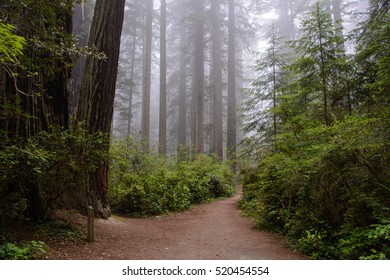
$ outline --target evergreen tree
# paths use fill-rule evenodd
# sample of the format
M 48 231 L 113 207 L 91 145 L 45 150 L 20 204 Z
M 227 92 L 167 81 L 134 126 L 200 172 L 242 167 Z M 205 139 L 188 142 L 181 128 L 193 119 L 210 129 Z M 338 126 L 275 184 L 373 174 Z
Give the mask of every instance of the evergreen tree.
M 307 113 L 329 126 L 332 122 L 332 113 L 337 112 L 330 110 L 338 107 L 347 108 L 348 96 L 342 93 L 340 89 L 341 80 L 346 67 L 346 58 L 342 47 L 343 38 L 338 35 L 340 34 L 335 28 L 331 16 L 326 12 L 321 4 L 317 2 L 313 10 L 309 13 L 307 18 L 302 23 L 302 35 L 300 39 L 293 41 L 292 46 L 297 56 L 297 60 L 289 67 L 293 72 L 297 73 L 297 79 L 293 87 L 302 105 Z M 321 116 L 317 114 L 321 111 Z
M 282 39 L 278 35 L 273 24 L 272 31 L 268 36 L 268 46 L 257 61 L 253 69 L 257 73 L 257 77 L 251 82 L 250 87 L 247 92 L 247 98 L 243 112 L 246 116 L 246 123 L 244 128 L 246 133 L 255 133 L 252 139 L 256 145 L 267 146 L 271 144 L 276 147 L 275 138 L 278 132 L 278 123 L 277 116 L 275 112 L 277 105 L 278 96 L 281 92 L 281 88 L 283 81 L 283 69 L 286 64 L 286 55 L 282 54 L 285 49 L 282 43 Z

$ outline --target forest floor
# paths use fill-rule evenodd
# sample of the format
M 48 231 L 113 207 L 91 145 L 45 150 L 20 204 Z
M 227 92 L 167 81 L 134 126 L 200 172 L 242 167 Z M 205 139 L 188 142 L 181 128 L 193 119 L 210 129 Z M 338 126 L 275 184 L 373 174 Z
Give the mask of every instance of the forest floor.
M 188 260 L 207 259 L 211 260 L 248 259 L 303 259 L 304 257 L 286 246 L 283 238 L 277 235 L 253 229 L 251 219 L 243 216 L 237 208 L 240 193 L 231 198 L 197 206 L 188 211 L 159 217 L 140 219 L 114 216 L 106 220 L 99 219 L 95 220 L 95 242 L 89 244 L 84 240 L 69 240 L 61 242 L 48 242 L 50 249 L 47 259 L 89 259 L 96 260 L 100 259 L 129 260 Z M 85 217 L 78 215 L 78 225 L 85 228 L 87 222 Z
M 40 226 L 36 227 L 22 226 L 14 226 L 8 233 L 20 241 L 43 240 L 48 247 L 48 253 L 44 255 L 44 259 L 77 260 L 89 259 L 94 260 L 199 260 L 205 259 L 212 260 L 227 260 L 231 259 L 242 260 L 251 260 L 269 259 L 273 260 L 304 259 L 302 255 L 289 248 L 282 237 L 278 235 L 254 229 L 251 219 L 242 215 L 236 205 L 241 195 L 239 193 L 233 197 L 196 206 L 189 211 L 150 218 L 133 218 L 113 216 L 106 220 L 100 219 L 95 219 L 95 242 L 89 243 L 85 240 L 87 218 L 75 212 L 60 212 L 58 217 L 75 227 L 78 233 L 74 234 L 66 229 Z

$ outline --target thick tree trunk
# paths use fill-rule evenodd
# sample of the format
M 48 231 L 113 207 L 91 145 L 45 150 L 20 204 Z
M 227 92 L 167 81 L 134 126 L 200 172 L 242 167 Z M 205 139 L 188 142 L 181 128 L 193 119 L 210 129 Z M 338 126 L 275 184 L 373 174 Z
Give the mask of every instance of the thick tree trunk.
M 228 159 L 234 161 L 236 157 L 236 140 L 237 134 L 236 121 L 237 123 L 236 116 L 237 111 L 236 106 L 236 39 L 235 32 L 236 34 L 235 21 L 235 5 L 234 0 L 229 0 L 229 20 L 228 26 L 229 30 L 228 39 L 228 104 L 227 127 L 227 147 Z
M 95 13 L 92 23 L 89 41 L 89 47 L 94 47 L 98 50 L 105 53 L 107 58 L 103 60 L 96 57 L 89 57 L 86 62 L 83 81 L 81 87 L 81 92 L 78 104 L 77 117 L 77 121 L 84 121 L 87 129 L 90 133 L 101 132 L 105 133 L 107 137 L 101 152 L 108 152 L 109 146 L 109 138 L 113 113 L 113 107 L 119 55 L 120 42 L 123 19 L 125 0 L 109 1 L 111 0 L 97 0 L 95 8 Z M 110 214 L 110 210 L 107 199 L 108 183 L 107 177 L 108 169 L 108 162 L 102 161 L 98 165 L 95 171 L 90 173 L 89 180 L 89 188 L 87 191 L 87 200 L 89 204 L 93 206 L 97 217 L 107 218 Z
M 151 70 L 152 36 L 153 10 L 153 0 L 147 0 L 146 22 L 145 29 L 146 36 L 145 38 L 144 55 L 143 78 L 143 83 L 142 106 L 142 134 L 143 148 L 146 152 L 149 150 L 150 132 L 150 103 L 151 81 Z
M 167 142 L 166 144 L 167 122 L 167 91 L 166 86 L 167 88 L 166 73 L 166 0 L 161 0 L 161 4 L 160 37 L 160 106 L 159 129 L 159 155 L 166 155 L 166 150 Z
M 222 96 L 222 73 L 221 50 L 221 25 L 220 4 L 220 0 L 212 0 L 211 4 L 212 14 L 213 36 L 212 41 L 213 45 L 212 50 L 212 65 L 213 81 L 212 85 L 213 97 L 213 151 L 222 161 L 223 157 L 223 124 L 222 117 L 223 113 Z

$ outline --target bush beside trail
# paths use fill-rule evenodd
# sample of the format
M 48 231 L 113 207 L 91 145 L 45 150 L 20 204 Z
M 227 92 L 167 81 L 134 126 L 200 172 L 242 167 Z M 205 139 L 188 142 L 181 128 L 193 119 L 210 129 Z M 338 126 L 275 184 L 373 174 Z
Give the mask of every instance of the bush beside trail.
M 159 215 L 169 212 L 188 210 L 192 205 L 207 202 L 216 198 L 233 196 L 235 190 L 233 183 L 233 176 L 228 166 L 206 155 L 199 155 L 192 159 L 182 160 L 168 160 L 152 156 L 141 152 L 136 143 L 130 139 L 123 141 L 117 141 L 112 147 L 112 160 L 110 176 L 110 186 L 109 195 L 112 211 L 139 217 Z

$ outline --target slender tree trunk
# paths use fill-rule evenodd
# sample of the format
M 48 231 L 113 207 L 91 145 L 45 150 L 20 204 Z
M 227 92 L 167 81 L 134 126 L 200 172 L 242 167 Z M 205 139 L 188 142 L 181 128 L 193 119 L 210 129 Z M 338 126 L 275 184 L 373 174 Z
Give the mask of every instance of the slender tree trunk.
M 194 24 L 194 69 L 194 86 L 193 90 L 194 106 L 194 122 L 195 120 L 194 143 L 195 149 L 197 153 L 203 153 L 204 150 L 203 145 L 203 133 L 204 115 L 203 117 L 204 109 L 204 35 L 203 6 L 204 0 L 193 0 L 194 16 L 195 17 Z
M 134 78 L 135 58 L 136 47 L 137 31 L 137 19 L 135 19 L 133 39 L 132 45 L 131 60 L 130 78 L 129 99 L 128 104 L 127 131 L 127 136 L 131 135 L 131 126 L 133 111 L 132 112 L 133 95 L 135 84 Z
M 325 125 L 330 126 L 330 122 L 328 110 L 328 100 L 327 102 L 328 96 L 328 90 L 326 80 L 327 82 L 327 75 L 325 69 L 325 57 L 324 59 L 325 54 L 324 53 L 325 51 L 323 43 L 323 39 L 321 34 L 323 34 L 323 32 L 320 21 L 320 17 L 319 13 L 317 16 L 318 28 L 318 34 L 320 34 L 319 39 L 320 62 L 321 63 L 320 67 L 322 83 L 323 105 Z
M 84 121 L 87 129 L 90 133 L 103 132 L 107 136 L 102 148 L 102 152 L 108 152 L 109 148 L 109 138 L 113 113 L 113 107 L 118 64 L 120 43 L 123 20 L 125 0 L 119 0 L 115 1 L 107 0 L 97 0 L 89 40 L 89 47 L 95 47 L 106 54 L 107 59 L 103 60 L 93 57 L 89 57 L 86 62 L 83 81 L 81 87 L 81 93 L 78 104 L 77 117 L 77 121 Z M 108 186 L 108 161 L 102 160 L 98 165 L 94 171 L 89 174 L 89 188 L 87 191 L 87 202 L 94 207 L 95 212 L 98 217 L 107 218 L 110 214 L 110 209 L 107 198 Z
M 222 118 L 223 114 L 222 95 L 222 73 L 221 50 L 221 25 L 220 4 L 220 0 L 212 0 L 211 4 L 213 33 L 212 40 L 212 72 L 213 80 L 212 78 L 213 106 L 213 151 L 222 161 L 223 157 L 223 123 Z
M 167 88 L 166 73 L 166 0 L 161 0 L 161 5 L 160 36 L 160 107 L 159 130 L 159 155 L 166 155 L 166 150 L 167 142 L 166 144 L 167 122 L 167 91 L 166 86 Z
M 235 10 L 235 4 L 234 0 L 229 0 L 229 4 L 228 27 L 229 28 L 228 35 L 228 103 L 227 126 L 227 145 L 228 159 L 234 161 L 236 157 L 236 140 L 237 134 L 236 121 L 236 70 L 236 43 Z M 234 164 L 232 168 L 235 168 Z
M 144 52 L 143 80 L 142 108 L 142 132 L 143 148 L 145 151 L 149 151 L 150 131 L 150 104 L 151 82 L 151 66 L 152 44 L 152 36 L 153 14 L 153 0 L 147 0 L 146 23 L 146 32 Z
M 186 137 L 187 131 L 186 127 L 187 119 L 187 68 L 186 64 L 187 56 L 187 39 L 186 28 L 183 22 L 180 27 L 180 67 L 179 102 L 179 109 L 178 132 L 178 144 L 180 149 L 186 145 Z M 183 12 L 185 12 L 185 5 L 183 5 Z

